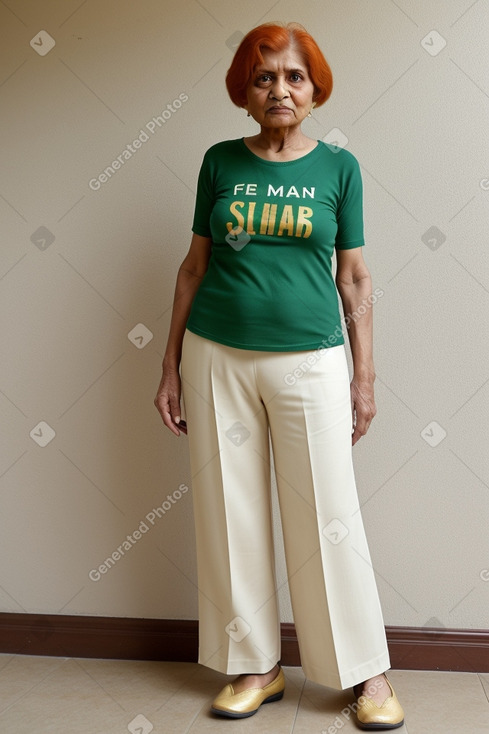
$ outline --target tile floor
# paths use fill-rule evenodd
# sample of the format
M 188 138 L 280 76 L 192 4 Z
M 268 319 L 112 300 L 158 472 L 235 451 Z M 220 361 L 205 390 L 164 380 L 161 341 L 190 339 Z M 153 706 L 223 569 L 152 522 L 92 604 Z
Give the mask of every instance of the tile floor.
M 0 733 L 20 734 L 173 734 L 249 734 L 346 734 L 360 731 L 349 712 L 348 704 L 353 702 L 351 690 L 337 692 L 306 681 L 300 668 L 285 667 L 286 691 L 283 700 L 263 706 L 255 716 L 240 720 L 223 719 L 209 714 L 209 704 L 223 685 L 233 679 L 193 663 L 131 661 L 4 655 L 0 656 Z M 388 675 L 406 712 L 406 725 L 394 731 L 403 734 L 489 734 L 489 674 L 409 671 L 395 670 Z

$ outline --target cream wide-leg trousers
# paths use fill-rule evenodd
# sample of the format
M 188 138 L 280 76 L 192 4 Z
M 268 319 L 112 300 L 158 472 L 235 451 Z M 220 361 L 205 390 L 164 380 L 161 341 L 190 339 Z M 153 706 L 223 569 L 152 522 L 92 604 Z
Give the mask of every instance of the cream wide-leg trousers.
M 267 352 L 231 348 L 185 331 L 181 368 L 183 397 L 188 429 L 196 537 L 199 596 L 199 663 L 226 674 L 265 673 L 280 660 L 280 624 L 274 562 L 271 503 L 270 435 L 273 453 L 291 602 L 304 674 L 313 681 L 337 689 L 345 689 L 387 670 L 390 664 L 382 614 L 361 515 L 352 464 L 352 422 L 348 366 L 343 345 L 312 352 Z

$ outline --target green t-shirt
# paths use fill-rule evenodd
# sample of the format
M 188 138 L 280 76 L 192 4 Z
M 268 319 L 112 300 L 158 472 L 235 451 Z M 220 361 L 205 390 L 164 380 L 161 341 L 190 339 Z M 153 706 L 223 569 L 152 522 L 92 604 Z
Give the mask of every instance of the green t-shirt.
M 216 143 L 205 154 L 200 170 L 192 231 L 199 235 L 212 238 L 212 249 L 208 269 L 196 293 L 187 325 L 189 330 L 208 339 L 236 348 L 267 351 L 291 351 L 310 350 L 343 344 L 337 291 L 332 270 L 333 249 L 350 249 L 363 245 L 362 181 L 358 162 L 351 153 L 320 141 L 312 151 L 296 160 L 280 162 L 264 160 L 252 152 L 241 138 Z

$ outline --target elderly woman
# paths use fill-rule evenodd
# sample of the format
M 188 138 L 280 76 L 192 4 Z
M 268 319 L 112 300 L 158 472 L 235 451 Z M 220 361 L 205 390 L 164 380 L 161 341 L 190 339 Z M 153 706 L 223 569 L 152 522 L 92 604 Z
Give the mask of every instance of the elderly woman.
M 395 728 L 403 724 L 403 711 L 384 672 L 390 665 L 382 614 L 360 511 L 352 463 L 352 447 L 367 430 L 375 414 L 372 346 L 371 279 L 363 258 L 362 182 L 358 162 L 352 154 L 306 136 L 301 126 L 312 110 L 327 101 L 332 89 L 332 72 L 313 38 L 299 24 L 264 24 L 250 31 L 241 42 L 225 79 L 231 100 L 260 126 L 256 135 L 216 143 L 205 154 L 199 176 L 190 248 L 179 270 L 163 373 L 155 402 L 166 426 L 177 436 L 188 431 L 196 533 L 199 592 L 199 662 L 223 673 L 239 676 L 214 699 L 213 713 L 237 719 L 255 714 L 261 704 L 282 699 L 285 682 L 280 665 L 280 625 L 275 574 L 270 491 L 271 445 L 279 502 L 291 600 L 304 674 L 314 682 L 340 690 L 351 686 L 358 701 L 352 705 L 363 728 Z M 353 361 L 353 375 L 350 383 L 338 303 L 338 292 L 342 302 Z M 187 423 L 181 419 L 181 388 Z M 336 275 L 331 267 L 336 252 Z

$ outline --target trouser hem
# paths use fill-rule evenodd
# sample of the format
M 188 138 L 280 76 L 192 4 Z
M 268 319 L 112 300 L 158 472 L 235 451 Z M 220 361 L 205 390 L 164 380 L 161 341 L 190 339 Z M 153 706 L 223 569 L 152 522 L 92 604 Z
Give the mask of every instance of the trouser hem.
M 344 690 L 364 681 L 381 674 L 390 669 L 390 658 L 387 651 L 376 658 L 341 675 L 333 674 L 327 670 L 326 665 L 323 669 L 315 666 L 308 667 L 307 670 L 303 668 L 305 676 L 313 682 L 331 688 L 338 690 Z
M 269 672 L 279 661 L 279 657 L 275 661 L 268 659 L 264 660 L 248 659 L 230 660 L 218 658 L 214 655 L 210 660 L 204 653 L 199 655 L 198 663 L 204 666 L 224 674 L 230 675 L 253 674 L 263 674 Z

